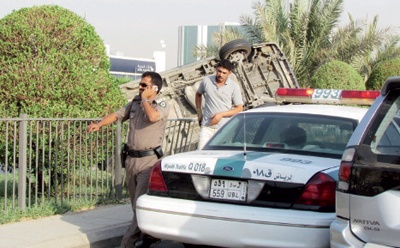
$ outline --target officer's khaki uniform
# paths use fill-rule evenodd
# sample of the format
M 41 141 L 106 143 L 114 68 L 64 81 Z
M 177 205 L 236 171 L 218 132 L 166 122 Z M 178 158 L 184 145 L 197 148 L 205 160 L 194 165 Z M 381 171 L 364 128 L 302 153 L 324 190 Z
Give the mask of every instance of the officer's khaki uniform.
M 151 104 L 160 114 L 160 120 L 154 123 L 150 122 L 141 105 L 141 100 L 140 96 L 136 96 L 133 100 L 115 113 L 119 120 L 124 121 L 129 120 L 129 130 L 127 144 L 129 149 L 138 150 L 151 150 L 162 145 L 166 123 L 169 111 L 169 106 L 163 100 L 158 97 L 154 98 Z M 136 199 L 147 192 L 150 172 L 154 165 L 158 160 L 156 154 L 140 158 L 128 156 L 125 162 L 125 166 L 128 188 L 131 200 L 132 208 L 134 213 L 131 225 L 124 237 L 121 244 L 121 247 L 134 247 L 134 243 L 140 238 L 141 233 L 138 227 L 136 216 Z

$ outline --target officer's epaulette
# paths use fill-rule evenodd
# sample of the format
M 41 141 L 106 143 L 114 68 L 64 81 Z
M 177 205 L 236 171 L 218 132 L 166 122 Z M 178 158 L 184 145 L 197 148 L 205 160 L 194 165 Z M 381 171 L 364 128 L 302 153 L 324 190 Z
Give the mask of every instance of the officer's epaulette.
M 156 99 L 155 101 L 157 104 L 158 105 L 161 107 L 165 108 L 166 106 L 166 102 L 162 99 Z

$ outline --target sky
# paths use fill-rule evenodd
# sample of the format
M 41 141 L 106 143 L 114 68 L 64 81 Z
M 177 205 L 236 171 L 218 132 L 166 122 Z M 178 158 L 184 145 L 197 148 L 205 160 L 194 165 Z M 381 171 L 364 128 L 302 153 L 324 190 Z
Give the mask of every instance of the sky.
M 66 8 L 82 17 L 93 26 L 105 44 L 110 46 L 111 55 L 120 55 L 137 58 L 153 59 L 153 51 L 166 51 L 166 70 L 177 66 L 178 32 L 179 26 L 190 25 L 216 25 L 226 22 L 240 22 L 240 17 L 244 15 L 254 17 L 252 6 L 255 0 L 132 0 L 0 0 L 0 19 L 14 11 L 26 7 L 45 5 L 56 5 Z M 342 19 L 343 24 L 348 23 L 348 12 L 356 19 L 366 19 L 371 21 L 375 14 L 379 16 L 379 26 L 384 27 L 390 26 L 395 28 L 400 27 L 400 16 L 398 12 L 400 5 L 400 0 L 344 0 L 344 9 Z

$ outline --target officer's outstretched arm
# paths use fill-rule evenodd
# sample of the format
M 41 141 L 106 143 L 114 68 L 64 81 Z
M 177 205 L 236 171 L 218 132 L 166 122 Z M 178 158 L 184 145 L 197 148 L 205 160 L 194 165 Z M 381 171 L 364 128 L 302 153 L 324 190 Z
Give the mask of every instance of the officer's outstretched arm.
M 87 132 L 97 131 L 103 126 L 105 126 L 115 122 L 118 119 L 115 113 L 113 113 L 105 117 L 100 121 L 98 122 L 94 122 L 87 126 Z

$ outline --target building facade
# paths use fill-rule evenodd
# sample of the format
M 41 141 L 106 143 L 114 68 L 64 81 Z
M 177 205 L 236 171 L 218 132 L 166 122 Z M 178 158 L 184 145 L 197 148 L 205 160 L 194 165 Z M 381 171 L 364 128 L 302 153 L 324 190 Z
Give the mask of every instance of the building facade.
M 110 55 L 110 46 L 106 44 L 106 52 L 109 58 L 110 62 L 110 74 L 117 77 L 122 78 L 129 78 L 133 80 L 139 79 L 143 73 L 147 71 L 151 71 L 160 72 L 165 70 L 165 66 L 166 54 L 165 50 L 159 51 L 154 51 L 152 59 L 139 58 L 131 57 L 127 57 L 122 54 L 117 52 L 117 55 Z M 164 43 L 162 45 L 166 46 Z
M 240 24 L 236 23 L 224 23 L 217 25 L 204 25 L 182 26 L 178 27 L 178 67 L 187 64 L 192 63 L 200 59 L 200 58 L 194 56 L 194 49 L 198 46 L 202 45 L 206 46 L 211 45 L 216 45 L 221 46 L 224 44 L 215 44 L 213 37 L 214 32 L 220 32 L 228 26 L 240 27 Z
M 141 77 L 142 73 L 149 71 L 157 71 L 156 64 L 156 60 L 146 59 L 142 59 L 118 56 L 109 55 L 110 63 L 110 74 L 117 77 L 125 78 L 129 78 L 135 80 Z

